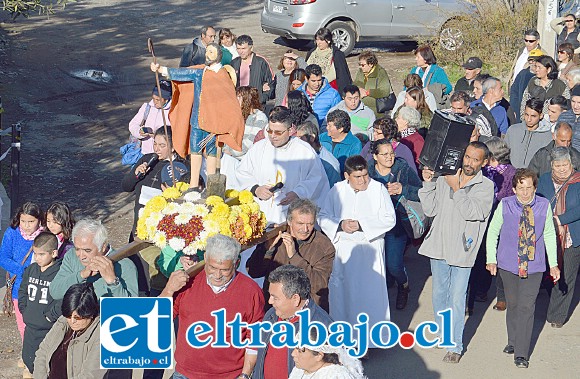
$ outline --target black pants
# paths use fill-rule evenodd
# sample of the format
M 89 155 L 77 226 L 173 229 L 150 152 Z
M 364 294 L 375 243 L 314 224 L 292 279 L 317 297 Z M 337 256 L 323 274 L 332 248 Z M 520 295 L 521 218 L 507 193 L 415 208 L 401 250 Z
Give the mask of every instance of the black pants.
M 474 300 L 476 295 L 485 295 L 490 290 L 492 279 L 490 272 L 486 268 L 486 252 L 485 245 L 483 242 L 478 251 L 477 257 L 471 272 L 469 280 L 468 303 L 468 309 L 474 309 Z
M 534 322 L 534 316 L 537 294 L 538 296 L 541 281 L 543 276 L 543 272 L 530 274 L 524 279 L 508 271 L 498 269 L 499 273 L 503 281 L 507 303 L 506 319 L 508 339 L 508 344 L 514 346 L 515 353 L 514 357 L 522 357 L 528 360 L 532 333 Z
M 564 323 L 567 319 L 570 306 L 573 299 L 577 276 L 580 264 L 580 246 L 565 249 L 563 256 L 563 270 L 560 279 L 552 290 L 547 317 L 547 321 L 553 323 Z

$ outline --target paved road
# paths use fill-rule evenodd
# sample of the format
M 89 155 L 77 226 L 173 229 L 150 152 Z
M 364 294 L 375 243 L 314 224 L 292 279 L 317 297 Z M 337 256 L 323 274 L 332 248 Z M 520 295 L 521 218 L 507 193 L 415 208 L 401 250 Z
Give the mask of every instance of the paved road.
M 22 194 L 25 199 L 35 199 L 45 205 L 56 199 L 68 201 L 79 215 L 102 216 L 111 232 L 113 244 L 119 246 L 125 242 L 132 222 L 132 200 L 129 195 L 120 193 L 119 184 L 125 169 L 119 163 L 118 147 L 128 138 L 127 124 L 143 101 L 148 99 L 154 78 L 147 68 L 150 59 L 146 46 L 146 37 L 152 37 L 156 44 L 156 52 L 162 65 L 177 65 L 181 50 L 203 24 L 232 28 L 236 34 L 251 34 L 255 41 L 255 50 L 275 64 L 286 49 L 275 37 L 260 32 L 259 16 L 262 0 L 215 1 L 179 1 L 95 0 L 73 5 L 50 19 L 38 18 L 11 23 L 5 14 L 0 17 L 0 90 L 6 111 L 2 118 L 4 127 L 21 119 L 24 125 Z M 580 346 L 580 318 L 577 311 L 564 329 L 554 330 L 544 323 L 547 301 L 546 292 L 540 292 L 534 334 L 535 345 L 528 371 L 516 369 L 510 358 L 501 352 L 506 342 L 504 314 L 491 310 L 491 303 L 476 305 L 475 314 L 466 321 L 467 351 L 459 366 L 441 363 L 444 351 L 400 348 L 372 352 L 364 367 L 369 378 L 543 378 L 548 377 L 573 378 L 579 370 L 578 353 Z M 412 251 L 405 257 L 412 285 L 411 299 L 405 312 L 392 310 L 392 317 L 402 330 L 413 329 L 419 322 L 431 319 L 431 283 L 428 261 Z M 386 67 L 394 81 L 395 89 L 401 89 L 401 80 L 414 62 L 408 46 L 394 43 L 373 45 L 379 52 L 380 64 Z M 21 372 L 14 367 L 19 351 L 14 322 L 0 317 L 0 378 L 16 378 Z M 112 76 L 110 83 L 96 83 L 74 77 L 71 73 L 88 69 L 103 70 Z M 356 68 L 356 56 L 347 59 L 353 73 Z M 393 301 L 396 293 L 391 291 Z

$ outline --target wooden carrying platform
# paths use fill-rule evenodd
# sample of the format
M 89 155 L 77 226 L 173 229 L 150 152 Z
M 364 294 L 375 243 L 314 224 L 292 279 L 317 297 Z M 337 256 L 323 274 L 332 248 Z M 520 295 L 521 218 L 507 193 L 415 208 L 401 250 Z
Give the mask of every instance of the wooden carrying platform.
M 153 243 L 136 238 L 134 241 L 113 252 L 109 257 L 114 262 L 116 262 L 138 253 L 148 247 L 153 246 Z M 252 247 L 265 242 L 272 241 L 278 236 L 279 232 L 284 232 L 287 228 L 287 224 L 283 223 L 265 232 L 262 236 L 243 245 L 242 246 L 242 251 L 246 250 Z M 205 264 L 203 260 L 186 270 L 186 272 L 190 277 L 194 277 L 204 269 Z

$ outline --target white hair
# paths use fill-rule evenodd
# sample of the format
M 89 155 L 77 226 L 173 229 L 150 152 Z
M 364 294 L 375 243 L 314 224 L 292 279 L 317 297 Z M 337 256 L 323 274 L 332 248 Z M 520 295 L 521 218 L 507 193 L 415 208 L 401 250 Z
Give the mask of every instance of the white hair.
M 409 127 L 418 128 L 420 125 L 421 115 L 418 110 L 414 108 L 406 106 L 403 106 L 405 107 L 401 107 L 398 111 L 398 114 L 401 118 L 407 122 Z
M 239 242 L 233 238 L 221 234 L 217 234 L 213 236 L 208 238 L 205 252 L 206 260 L 210 258 L 220 261 L 230 260 L 234 262 L 238 260 L 241 250 L 241 246 Z
M 93 242 L 101 251 L 108 243 L 108 234 L 107 230 L 100 220 L 89 218 L 85 218 L 77 222 L 73 228 L 71 238 L 73 242 L 77 236 L 81 235 L 86 236 L 93 236 Z

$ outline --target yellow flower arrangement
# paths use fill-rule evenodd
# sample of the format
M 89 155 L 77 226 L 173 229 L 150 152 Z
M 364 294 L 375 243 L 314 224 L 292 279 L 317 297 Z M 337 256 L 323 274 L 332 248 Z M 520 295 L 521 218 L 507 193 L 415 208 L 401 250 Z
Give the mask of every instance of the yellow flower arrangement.
M 240 204 L 246 204 L 253 203 L 254 201 L 254 197 L 251 192 L 247 190 L 243 190 L 242 192 L 241 190 L 238 197 Z
M 168 187 L 163 191 L 162 196 L 167 199 L 173 200 L 178 198 L 183 194 L 177 188 L 173 187 Z
M 221 197 L 217 196 L 210 196 L 206 199 L 205 204 L 209 206 L 213 206 L 224 203 L 224 201 Z
M 228 189 L 230 190 L 226 190 L 225 195 L 226 198 L 235 198 L 239 197 L 239 191 L 232 189 Z

